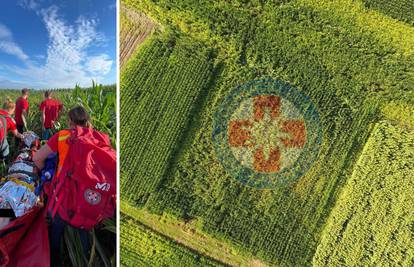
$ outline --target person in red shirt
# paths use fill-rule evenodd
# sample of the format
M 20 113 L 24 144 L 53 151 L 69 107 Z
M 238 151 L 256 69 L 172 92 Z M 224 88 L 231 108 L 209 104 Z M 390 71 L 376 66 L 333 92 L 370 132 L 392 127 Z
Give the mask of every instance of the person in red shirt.
M 27 126 L 26 119 L 28 115 L 29 109 L 28 96 L 29 98 L 29 90 L 25 87 L 22 91 L 22 96 L 21 96 L 16 100 L 15 119 L 16 125 L 18 132 L 22 134 L 23 133 L 25 128 L 27 129 Z
M 52 98 L 52 92 L 47 90 L 44 94 L 45 99 L 40 105 L 42 125 L 42 138 L 43 140 L 47 140 L 51 137 L 52 133 L 52 129 L 54 126 L 55 121 L 58 119 L 60 113 L 63 109 L 63 107 L 62 103 L 58 100 Z
M 9 98 L 3 105 L 3 109 L 0 109 L 0 117 L 4 118 L 6 122 L 6 126 L 5 124 L 6 129 L 5 133 L 6 133 L 3 138 L 3 140 L 0 140 L 1 144 L 0 151 L 1 149 L 0 157 L 4 159 L 5 158 L 9 155 L 9 145 L 7 139 L 7 134 L 8 132 L 12 132 L 17 138 L 22 139 L 23 135 L 17 131 L 17 129 L 16 124 L 14 120 L 11 116 L 14 114 L 15 110 L 15 103 L 13 103 Z M 0 129 L 2 131 L 4 131 L 4 127 L 3 129 Z
M 68 113 L 68 121 L 69 129 L 60 131 L 53 135 L 33 156 L 33 161 L 39 169 L 43 169 L 46 158 L 53 153 L 60 153 L 59 142 L 66 142 L 65 138 L 69 138 L 78 125 L 85 128 L 92 128 L 89 116 L 85 108 L 79 106 L 71 109 Z M 50 221 L 49 234 L 51 254 L 51 266 L 60 266 L 62 261 L 61 239 L 65 228 L 67 227 L 67 223 L 62 220 L 57 213 L 56 216 Z M 89 237 L 88 238 L 89 233 L 84 229 L 77 228 L 81 241 L 84 254 L 88 255 L 90 250 Z M 65 156 L 61 155 L 60 154 L 58 164 L 58 173 L 60 167 L 63 166 Z M 68 131 L 70 135 L 66 135 Z

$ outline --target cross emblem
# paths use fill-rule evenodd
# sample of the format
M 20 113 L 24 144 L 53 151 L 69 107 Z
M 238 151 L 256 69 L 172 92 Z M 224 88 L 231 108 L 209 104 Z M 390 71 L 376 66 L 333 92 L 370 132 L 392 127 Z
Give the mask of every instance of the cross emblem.
M 306 142 L 306 130 L 303 118 L 289 118 L 289 110 L 282 110 L 282 101 L 287 101 L 276 95 L 258 95 L 253 97 L 252 105 L 253 113 L 251 118 L 235 119 L 231 119 L 228 124 L 228 141 L 230 148 L 239 149 L 247 149 L 252 155 L 252 166 L 255 171 L 261 173 L 276 173 L 285 167 L 281 165 L 290 164 L 288 159 L 283 159 L 283 157 L 292 157 L 293 153 L 289 150 L 302 149 Z
M 86 189 L 84 193 L 84 197 L 85 199 L 89 204 L 94 205 L 98 204 L 101 200 L 101 194 L 98 192 L 94 191 L 90 189 Z

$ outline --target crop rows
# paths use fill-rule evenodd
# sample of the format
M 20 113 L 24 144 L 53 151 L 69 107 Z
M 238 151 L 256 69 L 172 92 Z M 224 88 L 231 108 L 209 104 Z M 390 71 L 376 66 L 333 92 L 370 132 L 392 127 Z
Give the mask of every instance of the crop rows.
M 414 203 L 414 131 L 386 122 L 382 122 L 377 125 L 368 141 L 351 177 L 348 181 L 328 221 L 313 261 L 315 266 L 337 266 L 342 265 L 349 266 L 356 262 L 363 267 L 369 265 L 376 266 L 384 265 L 414 266 L 414 247 L 410 246 L 414 233 L 413 225 L 414 213 L 413 207 Z
M 126 116 L 121 118 L 121 126 L 128 142 L 121 138 L 121 168 L 125 175 L 122 181 L 122 187 L 125 197 L 132 196 L 134 200 L 139 202 L 141 197 L 144 197 L 155 188 L 166 170 L 168 162 L 181 135 L 185 129 L 194 104 L 197 100 L 201 92 L 208 82 L 212 67 L 207 57 L 203 58 L 194 54 L 190 54 L 179 42 L 172 46 L 160 40 L 156 40 L 141 51 L 138 57 L 130 62 L 122 77 L 121 112 Z
M 375 9 L 380 11 L 392 17 L 406 22 L 414 25 L 414 1 L 410 0 L 364 0 L 365 5 L 369 8 Z
M 352 174 L 352 169 L 369 135 L 373 124 L 382 115 L 379 110 L 388 113 L 386 103 L 394 99 L 400 99 L 409 93 L 414 84 L 411 73 L 414 68 L 413 57 L 414 49 L 407 39 L 414 37 L 412 29 L 385 16 L 373 15 L 360 5 L 356 8 L 350 8 L 355 1 L 281 1 L 285 4 L 277 4 L 272 1 L 237 1 L 233 5 L 223 1 L 210 2 L 200 5 L 193 1 L 139 1 L 127 0 L 129 4 L 141 9 L 177 31 L 188 33 L 194 40 L 202 39 L 218 50 L 216 61 L 223 65 L 223 70 L 215 76 L 204 106 L 187 116 L 201 118 L 189 126 L 194 133 L 186 136 L 176 159 L 159 162 L 156 157 L 148 160 L 153 164 L 158 161 L 158 168 L 163 169 L 162 176 L 158 173 L 151 179 L 158 181 L 162 178 L 156 190 L 142 201 L 150 211 L 157 213 L 167 212 L 187 221 L 194 219 L 201 222 L 200 229 L 213 236 L 231 241 L 235 245 L 271 263 L 286 266 L 307 266 L 311 264 L 325 223 L 342 187 Z M 316 105 L 321 119 L 322 141 L 316 163 L 296 182 L 270 190 L 261 190 L 247 187 L 240 183 L 226 170 L 218 159 L 212 139 L 214 114 L 233 88 L 255 79 L 270 77 L 282 80 L 296 87 Z M 135 73 L 148 81 L 158 74 L 150 65 Z M 139 195 L 146 191 L 131 184 L 127 187 L 130 194 Z M 137 53 L 137 59 L 150 56 L 142 51 L 148 49 L 155 49 L 155 45 L 150 45 Z M 120 141 L 125 145 L 134 143 L 131 136 Z M 155 146 L 145 148 L 158 153 L 162 149 Z M 121 107 L 121 117 L 130 115 L 123 112 Z M 131 96 L 122 101 L 134 101 Z M 135 163 L 131 156 L 131 166 Z M 131 177 L 129 173 L 123 177 Z
M 121 266 L 190 266 L 198 267 L 205 266 L 221 266 L 221 265 L 188 249 L 177 243 L 155 233 L 130 219 L 123 217 L 120 224 L 122 244 L 120 253 L 121 259 Z

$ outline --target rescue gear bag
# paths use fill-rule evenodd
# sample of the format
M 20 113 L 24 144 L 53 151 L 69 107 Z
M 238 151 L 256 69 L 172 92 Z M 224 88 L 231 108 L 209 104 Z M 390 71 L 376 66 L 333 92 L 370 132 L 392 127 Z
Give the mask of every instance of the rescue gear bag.
M 47 223 L 45 218 L 46 214 L 41 207 L 36 206 L 24 215 L 12 221 L 4 228 L 0 230 L 0 267 L 33 267 L 37 266 L 48 267 L 50 266 L 50 251 L 48 237 L 48 232 Z
M 89 230 L 106 218 L 112 217 L 116 206 L 116 152 L 110 145 L 109 137 L 105 134 L 90 128 L 78 127 L 72 131 L 70 136 L 62 141 L 67 145 L 67 151 L 62 151 L 65 156 L 63 165 L 59 164 L 57 174 L 50 184 L 52 190 L 49 197 L 48 210 L 52 218 L 58 213 L 63 220 L 74 227 L 85 229 Z M 60 144 L 58 153 L 60 158 L 62 147 Z

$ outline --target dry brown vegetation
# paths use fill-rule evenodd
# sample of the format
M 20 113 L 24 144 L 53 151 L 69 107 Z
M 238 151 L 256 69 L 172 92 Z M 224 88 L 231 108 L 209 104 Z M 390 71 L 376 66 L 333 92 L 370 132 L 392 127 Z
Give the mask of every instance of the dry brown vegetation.
M 153 31 L 156 27 L 156 24 L 148 17 L 144 14 L 137 11 L 131 9 L 121 4 L 120 13 L 121 18 L 120 19 L 121 26 L 120 29 L 120 63 L 121 69 L 131 56 L 136 49 L 138 45 L 142 43 Z

